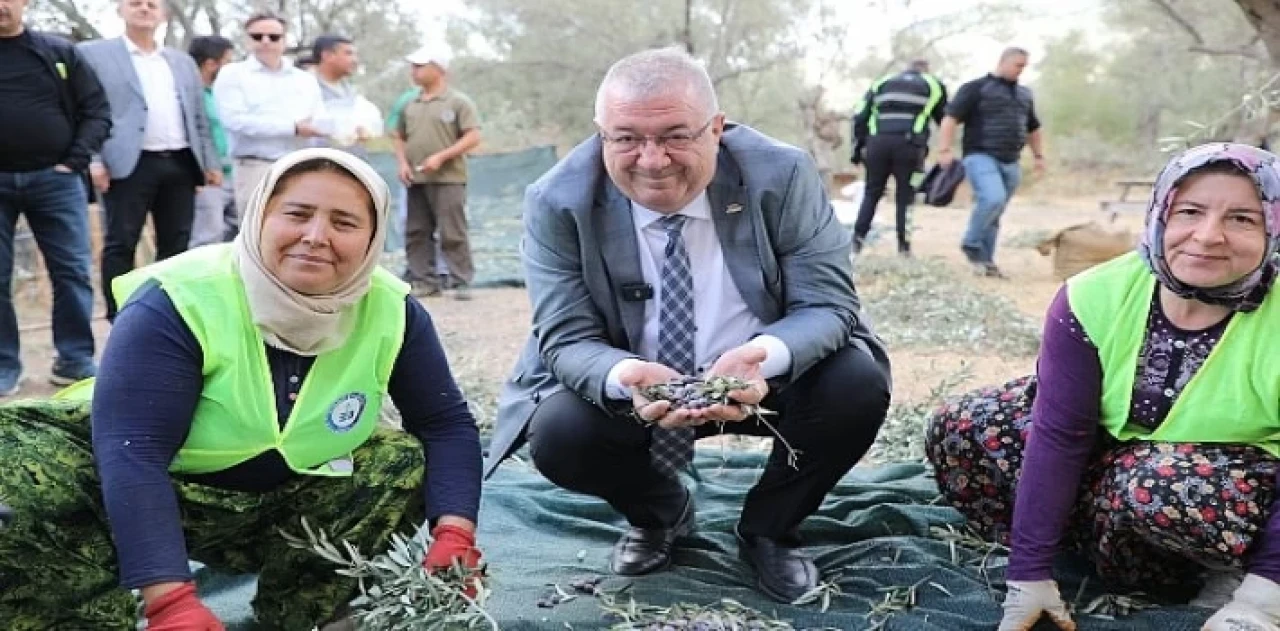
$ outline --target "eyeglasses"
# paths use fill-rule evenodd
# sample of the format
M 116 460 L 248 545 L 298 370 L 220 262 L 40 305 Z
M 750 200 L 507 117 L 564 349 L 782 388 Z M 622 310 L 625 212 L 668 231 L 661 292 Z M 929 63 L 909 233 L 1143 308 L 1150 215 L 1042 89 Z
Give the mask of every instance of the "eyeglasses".
M 260 42 L 265 38 L 274 43 L 279 42 L 284 36 L 283 34 L 269 33 L 249 33 L 248 36 L 256 42 Z
M 713 116 L 696 131 L 679 131 L 658 135 L 642 135 L 627 133 L 621 133 L 617 135 L 606 134 L 603 129 L 598 130 L 602 140 L 616 152 L 624 154 L 642 150 L 647 142 L 652 141 L 655 146 L 666 151 L 684 151 L 693 147 L 698 139 L 704 135 L 718 114 Z

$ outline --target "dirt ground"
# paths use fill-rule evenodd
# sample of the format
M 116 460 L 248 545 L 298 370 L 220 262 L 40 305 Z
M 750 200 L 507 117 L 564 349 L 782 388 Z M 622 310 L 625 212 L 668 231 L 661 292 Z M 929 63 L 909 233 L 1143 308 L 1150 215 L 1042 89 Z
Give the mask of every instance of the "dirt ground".
M 916 207 L 914 245 L 916 257 L 936 258 L 955 271 L 960 282 L 970 283 L 984 291 L 1007 297 L 1024 314 L 1038 321 L 1060 284 L 1052 275 L 1051 259 L 1040 255 L 1029 243 L 1062 227 L 1090 220 L 1107 221 L 1107 216 L 1098 211 L 1097 196 L 1061 197 L 1038 196 L 1034 185 L 1016 197 L 1004 219 L 997 260 L 1009 279 L 978 278 L 971 274 L 957 245 L 969 213 L 968 203 L 962 199 L 949 208 Z M 530 309 L 524 289 L 476 289 L 470 302 L 458 302 L 447 297 L 424 300 L 447 347 L 456 377 L 473 402 L 483 425 L 491 413 L 498 387 L 514 361 L 527 334 Z M 891 349 L 895 375 L 895 402 L 911 401 L 928 394 L 930 388 L 967 365 L 969 377 L 961 388 L 999 382 L 1031 372 L 1035 357 Z M 19 398 L 51 395 L 57 389 L 47 383 L 53 352 L 48 326 L 48 289 L 43 278 L 38 286 L 16 288 L 26 376 Z M 887 236 L 868 248 L 873 255 L 893 256 L 892 208 L 883 201 L 876 221 L 884 227 Z M 95 323 L 99 352 L 107 338 L 109 325 L 101 317 Z M 1142 223 L 1138 212 L 1119 217 L 1118 223 L 1136 230 Z M 99 295 L 97 313 L 103 311 Z
M 1024 314 L 1039 324 L 1050 302 L 1063 283 L 1053 275 L 1052 257 L 1041 255 L 1034 247 L 1037 237 L 1048 236 L 1063 228 L 1088 221 L 1097 221 L 1115 229 L 1129 229 L 1137 236 L 1142 226 L 1141 212 L 1122 214 L 1114 219 L 1098 210 L 1098 197 L 1040 197 L 1033 190 L 1016 196 L 1003 218 L 996 260 L 1007 279 L 978 277 L 969 272 L 967 263 L 959 248 L 959 241 L 968 220 L 970 207 L 967 201 L 959 200 L 948 208 L 916 207 L 913 218 L 915 228 L 912 245 L 916 256 L 937 259 L 956 270 L 958 279 L 979 289 L 1008 299 Z M 1035 356 L 1013 357 L 998 354 L 934 353 L 890 349 L 895 375 L 895 401 L 908 401 L 923 395 L 946 376 L 955 374 L 963 363 L 971 376 L 961 386 L 968 387 L 1000 382 L 1033 372 Z M 888 256 L 896 247 L 892 233 L 888 232 L 868 251 Z M 892 208 L 882 201 L 876 221 L 887 231 L 892 229 Z

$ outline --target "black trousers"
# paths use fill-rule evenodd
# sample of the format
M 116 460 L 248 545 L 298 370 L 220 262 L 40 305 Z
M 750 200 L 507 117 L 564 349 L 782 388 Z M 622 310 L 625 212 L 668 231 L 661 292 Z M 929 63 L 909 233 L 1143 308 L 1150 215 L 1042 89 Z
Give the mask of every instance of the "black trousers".
M 819 362 L 782 391 L 769 393 L 762 405 L 778 414 L 767 418 L 800 454 L 797 471 L 788 465 L 787 450 L 777 439 L 761 477 L 747 495 L 739 523 L 742 534 L 794 541 L 799 524 L 816 510 L 834 485 L 859 461 L 872 444 L 884 420 L 890 401 L 888 381 L 882 367 L 865 351 L 848 346 Z M 649 452 L 652 430 L 631 419 L 609 415 L 572 392 L 562 391 L 547 398 L 533 414 L 526 432 L 533 463 L 540 472 L 557 486 L 603 499 L 627 518 L 630 525 L 651 528 L 675 523 L 687 492 L 677 479 L 664 475 L 652 465 Z M 749 420 L 724 424 L 726 433 L 770 436 L 768 428 Z M 709 423 L 697 428 L 699 439 L 720 432 L 719 427 Z
M 884 193 L 888 179 L 892 176 L 895 182 L 896 222 L 899 249 L 909 249 L 910 237 L 908 212 L 914 201 L 915 189 L 911 180 L 914 174 L 922 170 L 926 148 L 912 142 L 904 134 L 872 136 L 868 141 L 864 158 L 866 173 L 866 186 L 854 230 L 855 243 L 861 243 L 869 231 L 880 199 Z
M 103 197 L 106 215 L 106 227 L 101 262 L 102 288 L 107 308 L 107 319 L 113 319 L 118 308 L 110 289 L 111 280 L 134 269 L 136 249 L 149 212 L 152 216 L 155 238 L 156 259 L 161 260 L 185 251 L 189 242 L 195 208 L 195 189 L 204 179 L 189 149 L 161 152 L 142 152 L 135 170 L 127 177 L 113 180 Z

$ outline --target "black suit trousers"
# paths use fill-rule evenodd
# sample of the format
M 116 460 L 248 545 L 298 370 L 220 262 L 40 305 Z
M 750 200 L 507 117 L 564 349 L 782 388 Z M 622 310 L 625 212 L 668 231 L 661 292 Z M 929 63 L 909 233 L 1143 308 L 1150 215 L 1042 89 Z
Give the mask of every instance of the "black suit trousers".
M 828 492 L 866 454 L 885 418 L 891 397 L 886 374 L 868 353 L 855 347 L 846 347 L 819 362 L 784 389 L 768 394 L 762 405 L 779 414 L 766 417 L 798 452 L 798 470 L 788 465 L 788 449 L 776 440 L 762 475 L 746 497 L 739 525 L 742 534 L 794 541 L 799 524 L 817 509 Z M 652 528 L 675 523 L 686 494 L 679 481 L 660 473 L 651 463 L 649 451 L 652 430 L 627 417 L 610 415 L 568 390 L 549 396 L 534 413 L 526 430 L 533 464 L 548 479 L 562 488 L 602 498 L 627 518 L 632 526 Z M 768 428 L 749 419 L 740 423 L 725 423 L 726 433 L 771 436 Z M 699 439 L 722 431 L 711 422 L 698 428 Z
M 113 180 L 102 198 L 105 207 L 106 225 L 101 262 L 102 288 L 107 308 L 107 318 L 113 319 L 118 308 L 110 289 L 111 280 L 132 270 L 134 266 L 136 251 L 148 213 L 151 213 L 155 234 L 155 260 L 161 260 L 185 251 L 188 245 L 194 216 L 196 187 L 202 183 L 203 176 L 193 155 L 188 149 L 162 152 L 143 152 L 135 169 L 128 177 Z

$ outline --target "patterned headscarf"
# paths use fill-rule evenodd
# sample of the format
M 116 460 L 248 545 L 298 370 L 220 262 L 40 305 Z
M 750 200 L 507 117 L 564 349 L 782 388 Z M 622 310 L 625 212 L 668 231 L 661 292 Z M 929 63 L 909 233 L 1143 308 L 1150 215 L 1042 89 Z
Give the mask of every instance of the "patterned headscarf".
M 1166 165 L 1157 178 L 1147 216 L 1139 252 L 1161 284 L 1179 296 L 1230 308 L 1235 311 L 1250 312 L 1260 306 L 1274 282 L 1280 268 L 1280 157 L 1267 151 L 1236 143 L 1211 143 L 1192 148 L 1177 156 Z M 1191 286 L 1180 281 L 1171 272 L 1166 257 L 1164 239 L 1170 208 L 1176 196 L 1179 184 L 1202 167 L 1221 162 L 1231 163 L 1254 180 L 1262 203 L 1267 241 L 1263 262 L 1257 269 L 1228 285 L 1209 288 Z

